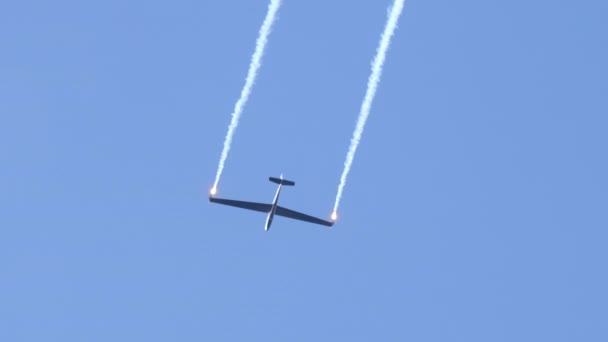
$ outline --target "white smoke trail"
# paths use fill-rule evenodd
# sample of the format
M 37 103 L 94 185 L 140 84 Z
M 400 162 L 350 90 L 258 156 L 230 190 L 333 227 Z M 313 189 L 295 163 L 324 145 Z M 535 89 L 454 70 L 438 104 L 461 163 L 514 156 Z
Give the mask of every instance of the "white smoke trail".
M 240 116 L 248 99 L 258 71 L 267 41 L 269 35 L 277 12 L 281 4 L 281 0 L 271 0 L 269 4 L 267 13 L 259 32 L 254 53 L 252 56 L 245 84 L 241 92 L 240 98 L 236 102 L 232 117 L 224 143 L 212 192 L 213 193 L 217 190 L 217 186 L 221 175 L 223 171 L 225 162 L 231 145 L 233 135 L 239 121 Z
M 397 26 L 398 20 L 403 8 L 404 0 L 395 0 L 395 1 L 388 15 L 388 19 L 383 33 L 377 49 L 377 53 L 372 63 L 371 73 L 368 82 L 367 90 L 361 108 L 360 113 L 347 155 L 344 166 L 343 172 L 341 176 L 332 216 L 335 219 L 339 203 L 341 199 L 347 176 L 350 170 L 355 154 L 358 145 L 362 135 L 367 118 L 369 115 L 372 104 L 380 78 L 387 50 L 390 44 L 390 40 Z

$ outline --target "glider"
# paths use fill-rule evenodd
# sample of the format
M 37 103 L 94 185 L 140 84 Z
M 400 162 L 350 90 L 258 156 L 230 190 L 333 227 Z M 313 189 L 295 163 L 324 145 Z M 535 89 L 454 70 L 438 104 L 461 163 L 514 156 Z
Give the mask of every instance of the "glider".
M 335 221 L 328 221 L 286 208 L 278 205 L 278 200 L 282 186 L 294 186 L 295 182 L 283 179 L 282 173 L 279 178 L 273 177 L 269 177 L 269 181 L 278 184 L 277 192 L 272 203 L 264 203 L 252 202 L 228 199 L 218 198 L 214 197 L 216 188 L 212 189 L 209 198 L 209 202 L 216 203 L 261 212 L 268 213 L 265 226 L 265 231 L 269 231 L 274 215 L 276 215 L 317 224 L 332 227 Z

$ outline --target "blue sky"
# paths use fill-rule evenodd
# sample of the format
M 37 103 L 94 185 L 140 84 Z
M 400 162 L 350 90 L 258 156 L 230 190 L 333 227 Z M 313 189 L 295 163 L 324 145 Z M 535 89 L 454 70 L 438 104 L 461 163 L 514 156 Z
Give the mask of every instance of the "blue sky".
M 241 90 L 267 2 L 111 1 L 97 3 L 25 1 L 0 4 L 0 339 L 4 341 L 332 340 L 501 341 L 605 341 L 608 337 L 607 215 L 608 195 L 606 150 L 608 57 L 606 2 L 407 1 L 390 49 L 376 98 L 341 202 L 339 222 L 331 229 L 278 218 L 269 232 L 263 232 L 264 215 L 207 203 L 231 112 Z M 320 216 L 330 215 L 345 156 L 390 1 L 283 1 L 251 98 L 243 113 L 219 188 L 222 196 L 269 202 L 276 190 L 266 177 L 282 173 L 298 184 L 282 193 L 282 205 Z

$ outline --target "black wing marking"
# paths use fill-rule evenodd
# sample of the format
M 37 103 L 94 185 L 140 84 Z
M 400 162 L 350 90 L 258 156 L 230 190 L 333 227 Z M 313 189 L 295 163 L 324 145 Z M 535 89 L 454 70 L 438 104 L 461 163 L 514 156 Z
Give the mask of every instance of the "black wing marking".
M 273 205 L 269 204 L 261 203 L 226 199 L 210 197 L 210 202 L 231 206 L 246 209 L 262 212 L 268 213 Z
M 334 222 L 326 221 L 319 218 L 308 215 L 295 211 L 279 206 L 277 206 L 276 209 L 275 214 L 281 216 L 304 221 L 317 224 L 328 226 L 333 226 Z

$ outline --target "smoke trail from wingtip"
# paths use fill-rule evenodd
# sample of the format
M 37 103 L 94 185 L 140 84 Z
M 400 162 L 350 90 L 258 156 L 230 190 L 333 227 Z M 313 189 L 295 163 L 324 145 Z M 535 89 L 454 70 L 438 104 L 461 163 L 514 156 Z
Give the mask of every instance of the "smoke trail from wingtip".
M 391 38 L 397 26 L 398 20 L 403 8 L 404 0 L 396 0 L 390 10 L 384 31 L 382 35 L 377 49 L 377 53 L 372 63 L 371 72 L 368 81 L 367 91 L 361 106 L 361 109 L 346 158 L 337 193 L 333 212 L 336 213 L 340 202 L 348 174 L 352 165 L 356 150 L 362 135 L 366 121 L 369 115 L 373 101 L 381 75 L 384 62 Z
M 259 68 L 261 66 L 261 62 L 267 41 L 278 10 L 281 4 L 281 0 L 271 0 L 268 6 L 268 10 L 266 16 L 260 29 L 256 43 L 256 47 L 251 59 L 249 68 L 244 87 L 243 87 L 239 98 L 235 105 L 231 120 L 225 140 L 219 163 L 218 168 L 213 187 L 213 192 L 217 188 L 231 144 L 233 135 L 239 121 L 240 116 L 248 99 Z

